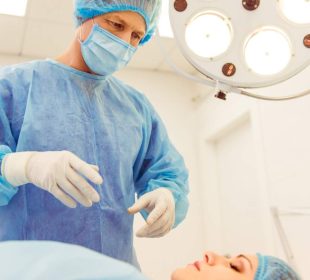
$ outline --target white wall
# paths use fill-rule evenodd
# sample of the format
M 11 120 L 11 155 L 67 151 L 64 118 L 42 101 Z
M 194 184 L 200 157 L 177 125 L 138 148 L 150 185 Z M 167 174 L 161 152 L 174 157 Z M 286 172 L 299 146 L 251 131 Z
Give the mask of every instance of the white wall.
M 259 107 L 259 111 L 262 127 L 263 143 L 266 166 L 267 185 L 269 190 L 270 204 L 278 206 L 282 208 L 306 208 L 310 209 L 310 174 L 309 170 L 310 164 L 310 99 L 309 95 L 300 99 L 278 103 L 273 103 L 260 102 Z M 310 230 L 310 215 L 302 217 L 297 215 L 288 217 L 284 215 L 281 219 L 296 260 L 297 267 L 304 279 L 309 279 L 310 275 L 309 259 L 308 254 L 310 248 L 310 244 L 308 239 Z M 310 66 L 297 76 L 288 81 L 277 86 L 262 90 L 265 94 L 276 91 L 285 94 L 292 94 L 310 88 Z M 276 253 L 280 255 L 283 254 L 278 243 L 276 243 Z
M 202 178 L 205 194 L 204 213 L 207 236 L 207 247 L 226 253 L 235 253 L 239 250 L 254 252 L 259 251 L 285 258 L 284 252 L 270 212 L 270 206 L 285 208 L 299 207 L 310 208 L 310 174 L 309 170 L 310 162 L 310 130 L 309 126 L 310 114 L 310 96 L 296 100 L 281 102 L 259 101 L 233 94 L 227 96 L 227 101 L 219 100 L 210 96 L 199 108 L 200 132 L 200 172 L 206 175 Z M 281 218 L 289 243 L 292 248 L 298 268 L 304 279 L 308 279 L 310 275 L 308 252 L 310 248 L 308 238 L 303 232 L 310 232 L 310 216 L 282 216 Z M 310 67 L 290 80 L 278 85 L 255 91 L 265 95 L 289 95 L 310 88 Z M 248 130 L 250 137 L 244 138 L 244 134 L 239 133 L 239 129 Z M 241 139 L 247 139 L 247 143 L 243 143 Z M 225 190 L 226 197 L 221 193 Z M 234 162 L 230 154 L 234 155 Z
M 19 56 L 8 55 L 0 54 L 0 66 L 10 65 L 14 64 L 21 63 L 28 61 L 35 58 Z

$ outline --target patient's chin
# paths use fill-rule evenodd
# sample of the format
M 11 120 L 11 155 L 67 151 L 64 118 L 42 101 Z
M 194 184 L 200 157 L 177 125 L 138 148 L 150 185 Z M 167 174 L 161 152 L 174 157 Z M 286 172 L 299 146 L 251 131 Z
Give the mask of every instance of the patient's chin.
M 171 280 L 186 280 L 193 279 L 192 277 L 193 271 L 190 270 L 192 270 L 188 265 L 187 267 L 179 268 L 174 271 L 171 276 Z
M 179 280 L 183 279 L 181 277 L 182 273 L 182 269 L 176 269 L 172 274 L 171 276 L 171 280 Z

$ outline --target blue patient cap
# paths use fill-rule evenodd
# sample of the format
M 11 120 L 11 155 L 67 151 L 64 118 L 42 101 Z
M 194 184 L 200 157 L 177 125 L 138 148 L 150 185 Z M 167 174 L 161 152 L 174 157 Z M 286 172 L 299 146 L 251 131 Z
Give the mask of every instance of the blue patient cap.
M 254 280 L 301 280 L 301 279 L 294 270 L 290 267 L 283 261 L 275 257 L 271 256 L 266 256 L 259 254 L 257 254 L 258 260 L 258 268 Z
M 146 34 L 139 44 L 143 44 L 150 40 L 155 31 L 159 15 L 161 8 L 161 0 L 75 0 L 75 16 L 77 25 L 81 24 L 85 21 L 91 18 L 104 14 L 111 12 L 124 11 L 131 11 L 139 13 L 144 19 L 146 24 Z

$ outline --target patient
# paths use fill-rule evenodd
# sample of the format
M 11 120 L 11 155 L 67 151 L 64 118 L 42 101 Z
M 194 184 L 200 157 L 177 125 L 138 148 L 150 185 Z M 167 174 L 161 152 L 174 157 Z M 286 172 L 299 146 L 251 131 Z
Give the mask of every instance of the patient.
M 187 266 L 174 271 L 171 278 L 173 280 L 249 280 L 300 280 L 300 279 L 296 272 L 280 259 L 270 256 L 264 256 L 260 254 L 254 255 L 249 255 L 243 254 L 230 258 L 218 255 L 212 252 L 206 252 L 203 257 L 203 259 Z
M 36 280 L 104 280 L 147 280 L 148 278 L 144 276 L 134 267 L 126 263 L 108 257 L 91 250 L 75 245 L 56 242 L 44 241 L 11 241 L 0 243 L 0 256 L 1 280 L 11 279 Z M 215 254 L 211 252 L 204 253 L 203 259 L 185 267 L 176 270 L 172 273 L 171 280 L 300 280 L 296 273 L 286 264 L 282 261 L 274 257 L 258 255 L 242 255 L 232 258 L 226 258 Z

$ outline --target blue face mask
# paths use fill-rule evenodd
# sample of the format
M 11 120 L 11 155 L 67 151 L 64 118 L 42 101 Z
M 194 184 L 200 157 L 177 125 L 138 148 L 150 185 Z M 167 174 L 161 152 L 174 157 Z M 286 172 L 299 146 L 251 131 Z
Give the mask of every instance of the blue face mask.
M 88 38 L 83 42 L 81 42 L 81 49 L 83 58 L 85 62 L 92 72 L 102 76 L 109 75 L 119 70 L 127 65 L 133 56 L 137 49 L 99 26 L 98 24 L 94 24 L 91 32 Z

